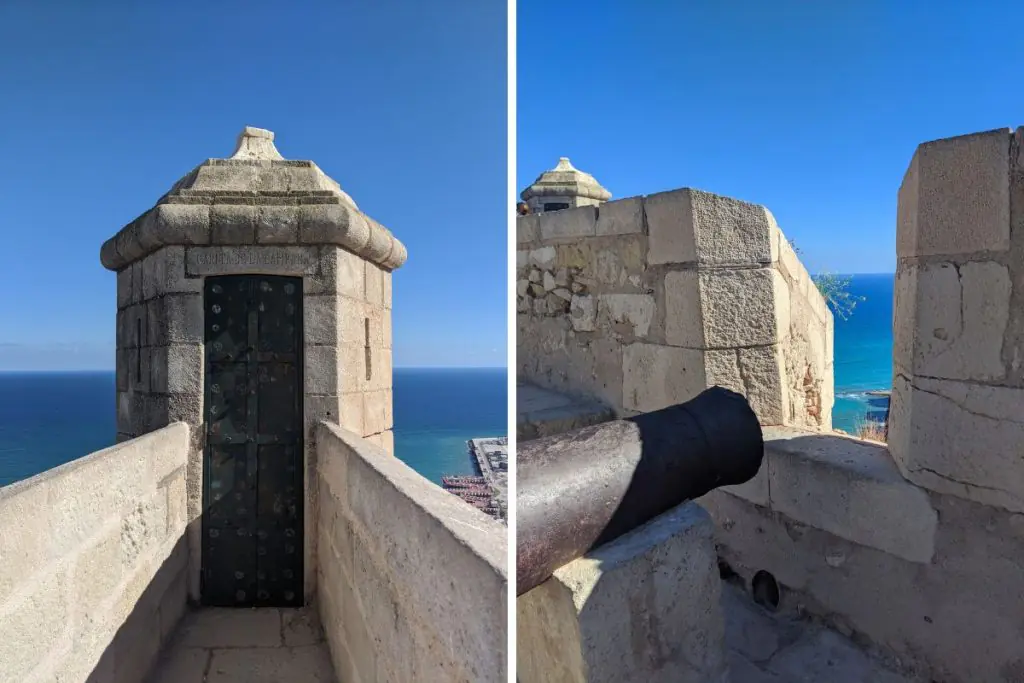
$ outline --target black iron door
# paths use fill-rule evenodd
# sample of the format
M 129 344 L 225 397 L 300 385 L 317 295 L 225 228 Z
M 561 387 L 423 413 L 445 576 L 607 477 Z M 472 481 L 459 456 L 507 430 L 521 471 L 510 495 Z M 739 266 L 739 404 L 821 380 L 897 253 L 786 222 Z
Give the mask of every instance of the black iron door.
M 223 606 L 300 606 L 303 599 L 303 533 L 302 278 L 244 275 L 206 278 L 205 289 L 205 386 L 206 442 L 204 454 L 202 596 L 205 604 Z

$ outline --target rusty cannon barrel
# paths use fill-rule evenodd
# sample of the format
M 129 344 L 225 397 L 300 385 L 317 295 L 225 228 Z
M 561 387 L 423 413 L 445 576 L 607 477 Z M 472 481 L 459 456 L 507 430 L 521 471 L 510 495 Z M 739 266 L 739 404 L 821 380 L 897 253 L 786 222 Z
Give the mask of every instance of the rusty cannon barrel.
M 718 487 L 744 483 L 756 475 L 763 459 L 763 435 L 757 418 L 744 396 L 720 387 L 709 388 L 689 402 L 630 418 L 609 422 L 517 445 L 517 594 L 522 594 L 546 580 L 557 568 L 630 531 L 687 500 L 695 499 Z

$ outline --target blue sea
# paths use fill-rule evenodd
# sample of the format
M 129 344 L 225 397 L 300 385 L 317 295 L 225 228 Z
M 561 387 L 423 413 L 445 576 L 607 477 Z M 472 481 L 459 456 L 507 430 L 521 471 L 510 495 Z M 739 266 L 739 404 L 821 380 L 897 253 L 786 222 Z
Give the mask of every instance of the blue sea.
M 846 321 L 835 315 L 834 361 L 836 398 L 833 414 L 833 427 L 853 433 L 865 419 L 883 420 L 888 402 L 888 398 L 871 396 L 865 392 L 876 390 L 890 390 L 892 382 L 892 331 L 894 274 L 851 275 L 849 291 L 856 296 L 863 297 Z
M 116 429 L 115 379 L 113 372 L 82 372 L 74 373 L 0 373 L 0 487 L 114 444 Z M 393 377 L 395 454 L 427 478 L 439 483 L 444 474 L 471 474 L 474 470 L 466 442 L 469 438 L 507 436 L 507 371 L 502 368 L 431 369 L 395 368 Z
M 113 444 L 115 433 L 115 382 L 113 372 L 84 372 L 76 373 L 0 373 L 0 486 L 25 478 Z M 394 369 L 394 428 L 396 456 L 436 483 L 442 475 L 474 473 L 466 442 L 469 438 L 507 435 L 507 374 L 505 369 Z M 833 413 L 833 426 L 853 433 L 866 418 L 880 419 L 884 414 L 888 399 L 869 396 L 866 391 L 891 389 L 893 275 L 852 275 L 850 293 L 863 298 L 847 320 L 835 319 L 835 368 L 836 400 Z

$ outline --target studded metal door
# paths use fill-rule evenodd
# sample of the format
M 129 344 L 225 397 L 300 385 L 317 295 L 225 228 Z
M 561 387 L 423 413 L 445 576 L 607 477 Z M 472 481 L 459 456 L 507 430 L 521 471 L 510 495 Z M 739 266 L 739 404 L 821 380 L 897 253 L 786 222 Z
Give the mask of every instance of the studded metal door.
M 201 595 L 205 604 L 223 606 L 294 606 L 303 603 L 303 516 L 302 316 L 302 278 L 245 275 L 207 278 L 205 286 L 205 404 L 206 440 L 204 456 L 202 579 Z

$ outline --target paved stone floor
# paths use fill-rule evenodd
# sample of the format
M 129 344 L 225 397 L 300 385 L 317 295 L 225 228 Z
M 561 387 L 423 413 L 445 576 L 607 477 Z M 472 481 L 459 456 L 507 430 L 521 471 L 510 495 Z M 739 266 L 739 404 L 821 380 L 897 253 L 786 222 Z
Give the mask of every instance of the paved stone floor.
M 809 621 L 771 613 L 757 605 L 741 588 L 724 581 L 722 601 L 726 625 L 726 645 L 731 674 L 730 683 L 916 683 L 916 679 L 893 672 L 842 635 Z
M 217 609 L 207 608 L 187 613 L 174 636 L 148 679 L 149 683 L 337 683 L 321 627 L 314 610 L 308 609 Z

